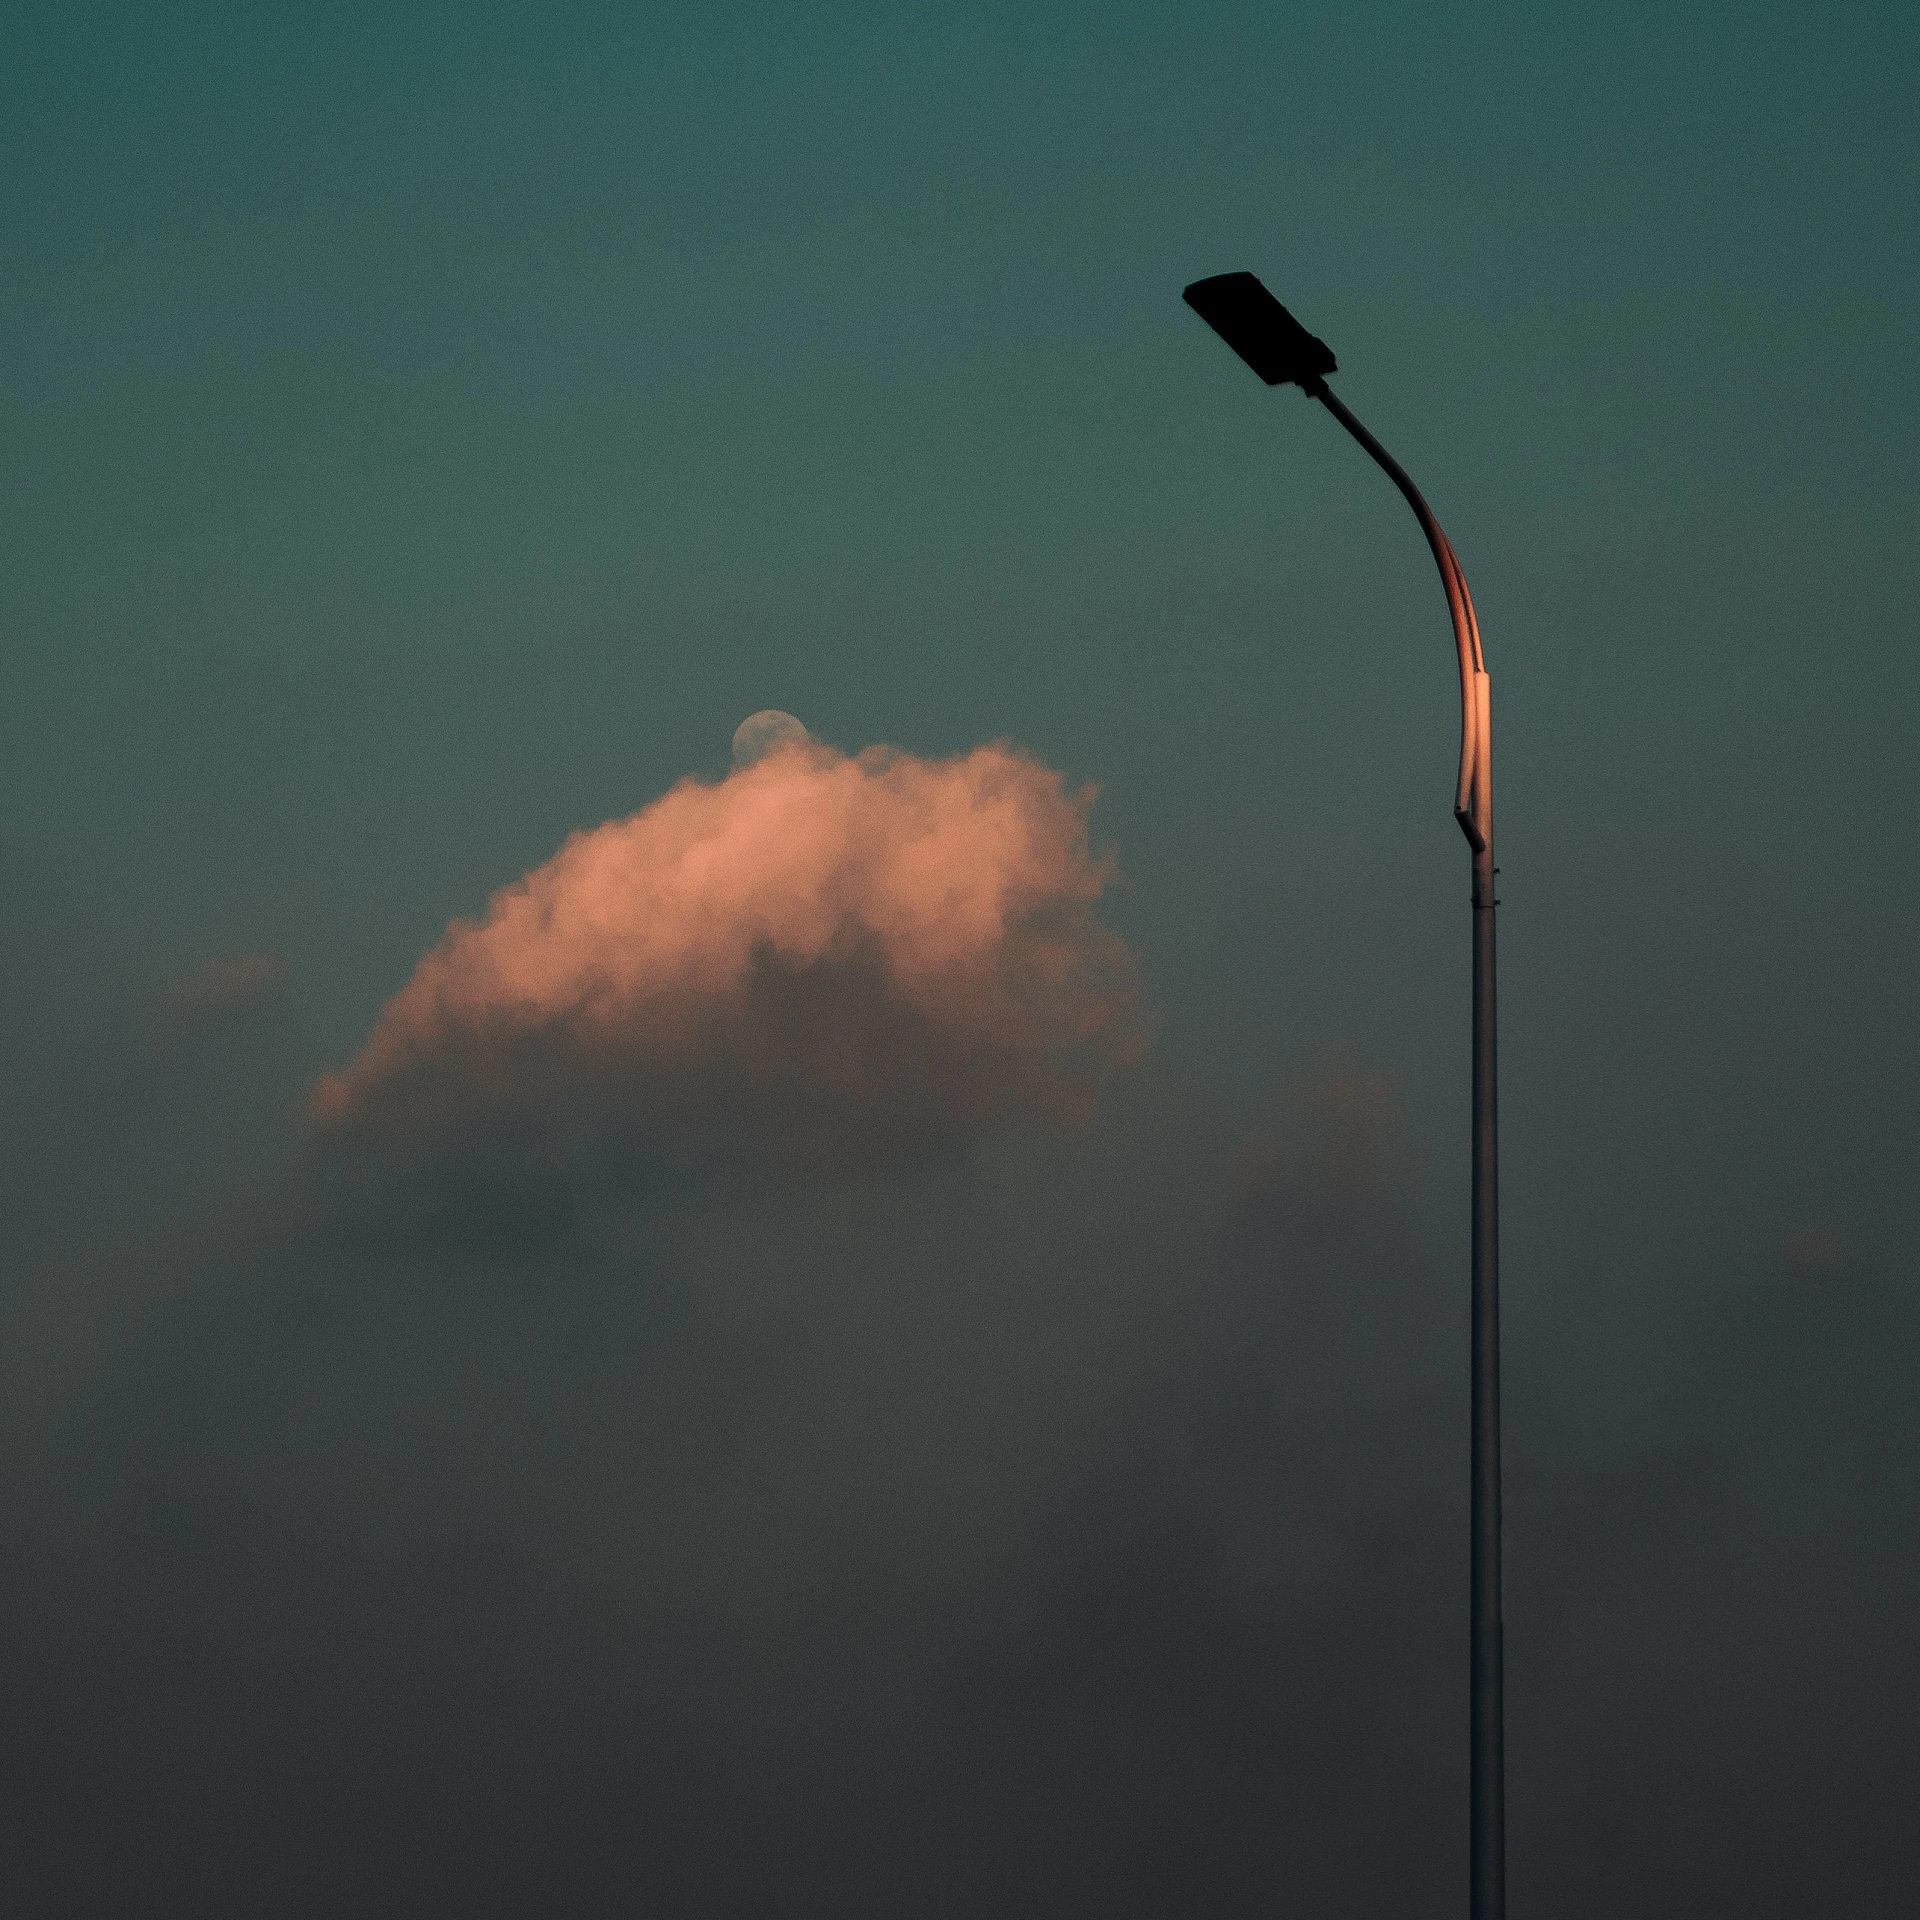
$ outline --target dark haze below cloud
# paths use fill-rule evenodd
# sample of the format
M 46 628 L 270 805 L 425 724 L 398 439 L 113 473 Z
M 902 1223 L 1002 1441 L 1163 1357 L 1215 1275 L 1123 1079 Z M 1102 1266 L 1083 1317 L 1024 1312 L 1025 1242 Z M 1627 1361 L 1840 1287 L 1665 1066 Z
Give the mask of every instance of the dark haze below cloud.
M 1456 1273 L 1398 1186 L 1390 1135 L 1368 1134 L 1366 1184 L 1346 1181 L 1379 1081 L 1322 1081 L 1282 1139 L 1315 1204 L 1262 1211 L 1235 1182 L 1235 1141 L 1194 1112 L 1132 1127 L 1096 1157 L 1068 1144 L 920 1179 L 705 1207 L 629 1207 L 520 1259 L 351 1253 L 296 1216 L 67 1274 L 66 1287 L 142 1292 L 139 1327 L 56 1399 L 17 1408 L 3 1614 L 13 1718 L 3 1892 L 15 1912 L 973 1915 L 1442 1909 L 1461 1880 L 1463 1409 Z M 1816 1288 L 1766 1267 L 1700 1284 L 1657 1334 L 1691 1401 L 1603 1454 L 1517 1449 L 1509 1566 L 1515 1898 L 1571 1915 L 1804 1912 L 1832 1882 L 1822 1844 L 1859 1859 L 1845 1911 L 1895 1914 L 1913 1857 L 1906 1594 L 1920 1570 L 1903 1516 L 1916 1461 L 1903 1384 L 1913 1315 L 1872 1279 Z M 1523 1377 L 1510 1411 L 1522 1435 L 1542 1424 Z

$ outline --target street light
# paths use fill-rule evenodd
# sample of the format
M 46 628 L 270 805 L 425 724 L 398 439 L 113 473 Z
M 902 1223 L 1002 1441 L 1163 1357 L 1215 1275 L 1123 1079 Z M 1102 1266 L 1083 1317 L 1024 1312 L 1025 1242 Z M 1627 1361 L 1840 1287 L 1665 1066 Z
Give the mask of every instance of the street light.
M 1252 273 L 1237 272 L 1199 280 L 1184 288 L 1184 299 L 1268 385 L 1296 384 L 1329 410 L 1386 473 L 1413 509 L 1431 549 L 1445 589 L 1457 646 L 1462 700 L 1462 739 L 1454 812 L 1472 850 L 1473 947 L 1470 1724 L 1470 1920 L 1503 1920 L 1504 1851 L 1495 970 L 1495 880 L 1491 772 L 1490 688 L 1470 592 L 1449 541 L 1407 474 L 1324 383 L 1338 365 L 1327 345 L 1305 330 Z

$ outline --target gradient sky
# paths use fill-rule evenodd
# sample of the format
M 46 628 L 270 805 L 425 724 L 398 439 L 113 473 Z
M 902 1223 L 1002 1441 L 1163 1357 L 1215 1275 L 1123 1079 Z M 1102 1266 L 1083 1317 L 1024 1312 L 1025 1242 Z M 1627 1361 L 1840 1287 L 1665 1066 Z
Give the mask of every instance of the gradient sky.
M 1400 500 L 1319 408 L 1259 386 L 1177 298 L 1197 275 L 1249 267 L 1340 355 L 1339 392 L 1423 484 L 1475 584 L 1494 681 L 1501 837 L 1511 1880 L 1517 1914 L 1904 1913 L 1916 1874 L 1916 1294 L 1916 250 L 1918 30 L 1905 8 L 1027 5 L 966 8 L 29 8 L 0 41 L 0 431 L 3 435 L 0 1138 L 5 1903 L 10 1913 L 1361 1914 L 1454 1909 L 1464 1882 L 1466 856 L 1449 813 L 1457 727 L 1451 646 L 1432 566 Z M 560 1245 L 352 1245 L 315 1225 L 308 1091 L 352 1056 L 443 929 L 585 830 L 725 768 L 734 725 L 776 706 L 837 747 L 948 756 L 1003 737 L 1080 783 L 1125 878 L 1102 912 L 1136 952 L 1154 1042 L 1080 1135 L 1016 1132 L 910 1174 L 760 1191 L 656 1180 Z

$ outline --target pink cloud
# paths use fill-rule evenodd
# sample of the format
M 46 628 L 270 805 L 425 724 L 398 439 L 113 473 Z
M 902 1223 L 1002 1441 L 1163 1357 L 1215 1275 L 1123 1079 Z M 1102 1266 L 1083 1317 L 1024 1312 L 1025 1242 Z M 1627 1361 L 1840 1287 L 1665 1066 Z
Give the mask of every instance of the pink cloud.
M 418 1158 L 479 1152 L 492 1166 L 531 1167 L 562 1181 L 576 1174 L 716 1158 L 805 1175 L 880 1168 L 1026 1123 L 1072 1126 L 1087 1118 L 1102 1082 L 1138 1057 L 1144 1039 L 1130 954 L 1091 914 L 1114 869 L 1087 844 L 1091 788 L 1069 791 L 1060 775 L 1000 743 L 940 762 L 874 747 L 852 759 L 803 737 L 711 784 L 690 778 L 635 815 L 571 837 L 551 860 L 494 896 L 480 921 L 456 921 L 385 1010 L 357 1059 L 318 1083 L 311 1110 L 324 1136 Z

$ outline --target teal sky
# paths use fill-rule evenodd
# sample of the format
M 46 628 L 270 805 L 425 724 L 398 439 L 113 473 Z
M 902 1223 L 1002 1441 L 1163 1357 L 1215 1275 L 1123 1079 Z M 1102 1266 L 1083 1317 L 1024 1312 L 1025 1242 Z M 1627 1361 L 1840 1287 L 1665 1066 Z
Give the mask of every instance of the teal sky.
M 346 1049 L 442 922 L 585 826 L 720 762 L 741 715 L 777 703 L 835 742 L 947 750 L 1003 733 L 1100 782 L 1169 1026 L 1162 1069 L 1227 1075 L 1246 1104 L 1324 1049 L 1393 1060 L 1436 1137 L 1459 1056 L 1447 641 L 1426 560 L 1398 502 L 1324 418 L 1249 384 L 1176 298 L 1198 273 L 1252 266 L 1342 355 L 1342 392 L 1424 483 L 1477 584 L 1498 685 L 1515 1153 L 1605 1152 L 1643 1181 L 1646 1101 L 1703 1133 L 1726 1096 L 1782 1117 L 1731 1153 L 1781 1203 L 1826 1210 L 1834 1157 L 1891 1207 L 1905 1156 L 1885 1153 L 1915 1050 L 1902 992 L 1911 949 L 1914 430 L 1913 31 L 1900 11 L 1273 9 L 742 9 L 706 25 L 627 13 L 48 10 L 16 32 L 5 84 L 6 623 L 14 665 L 4 745 L 16 1045 L 35 1051 L 216 950 L 283 954 L 311 1057 Z
M 1915 1272 L 1916 780 L 1920 24 L 1898 6 L 919 5 L 719 8 L 107 7 L 76 3 L 18 13 L 0 45 L 1 954 L 0 1131 L 29 1202 L 9 1257 L 212 1217 L 299 1152 L 303 1089 L 350 1054 L 444 924 L 590 826 L 724 764 L 739 719 L 781 706 L 833 743 L 948 753 L 1003 735 L 1103 789 L 1095 821 L 1128 875 L 1111 917 L 1139 951 L 1159 1025 L 1154 1055 L 1078 1150 L 1075 1206 L 1133 1184 L 1167 1144 L 1214 1170 L 1330 1072 L 1386 1073 L 1408 1206 L 1448 1262 L 1465 1249 L 1466 860 L 1449 812 L 1456 725 L 1450 640 L 1432 567 L 1401 502 L 1319 408 L 1259 386 L 1179 301 L 1187 280 L 1251 268 L 1340 356 L 1339 392 L 1426 489 L 1475 586 L 1494 680 L 1501 836 L 1506 1249 L 1515 1446 L 1538 1461 L 1618 1440 L 1691 1392 L 1656 1330 L 1817 1243 L 1866 1288 L 1910 1289 Z M 127 1095 L 109 1063 L 201 962 L 237 952 L 276 956 L 285 984 L 260 1028 L 168 1090 Z

